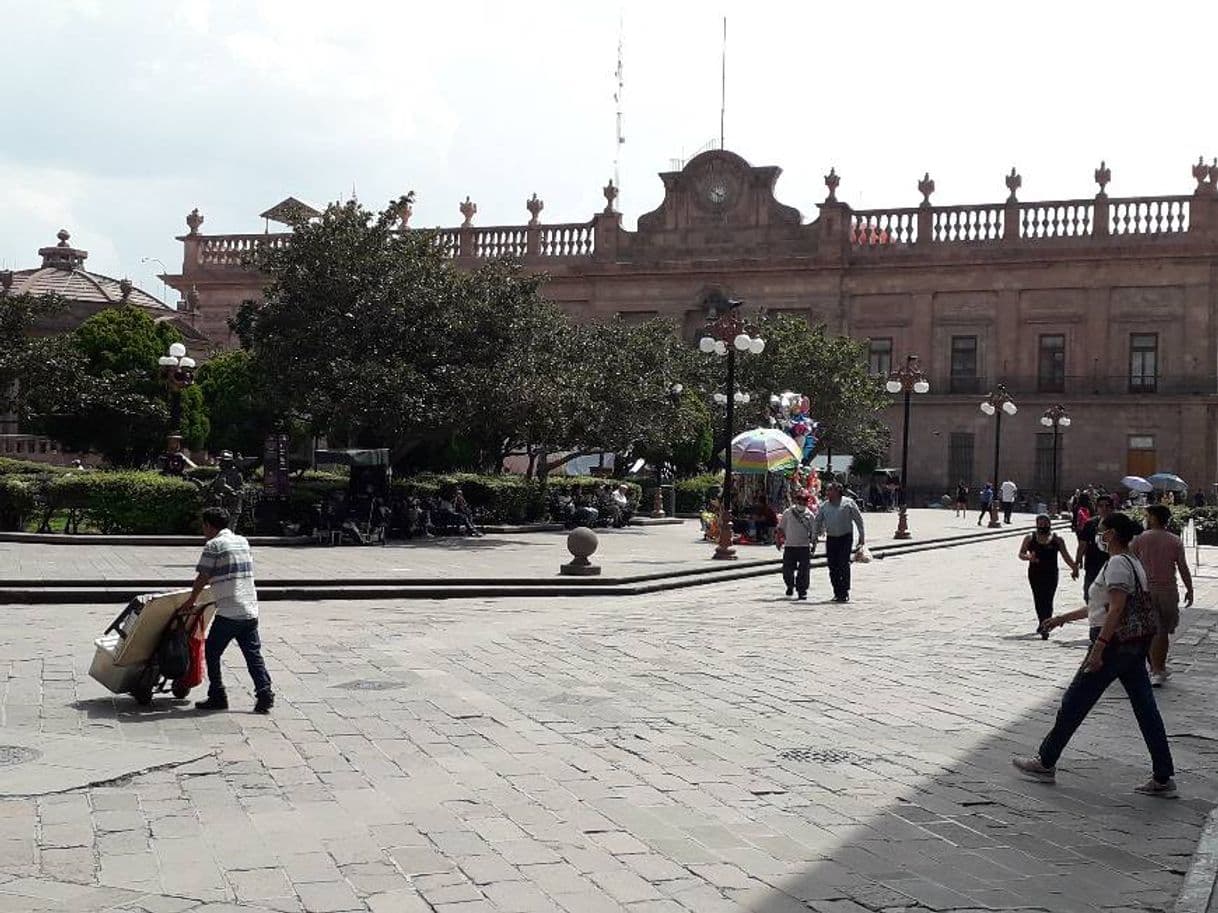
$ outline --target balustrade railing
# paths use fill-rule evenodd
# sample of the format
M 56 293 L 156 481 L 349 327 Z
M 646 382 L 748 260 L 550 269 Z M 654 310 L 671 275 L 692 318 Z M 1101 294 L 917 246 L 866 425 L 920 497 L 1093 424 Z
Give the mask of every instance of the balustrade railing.
M 539 230 L 539 254 L 544 257 L 566 257 L 591 256 L 595 251 L 595 233 L 591 223 L 541 226 Z
M 1110 232 L 1114 235 L 1149 235 L 1183 233 L 1188 231 L 1190 222 L 1190 198 L 1185 196 L 1157 198 L 1142 198 L 1111 201 Z
M 934 242 L 942 243 L 953 242 L 972 242 L 1000 240 L 1004 236 L 1005 224 L 1005 213 L 1002 205 L 978 205 L 937 208 L 932 209 L 932 238 Z
M 527 229 L 523 227 L 496 227 L 494 228 L 478 228 L 473 230 L 473 256 L 478 258 L 521 257 L 527 255 Z
M 1053 202 L 1032 202 L 1019 204 L 1019 219 L 1020 237 L 1024 239 L 1049 239 L 1071 237 L 1088 237 L 1093 234 L 1095 204 L 1092 200 Z
M 291 233 L 272 234 L 222 235 L 204 237 L 200 240 L 198 250 L 198 261 L 200 265 L 215 266 L 241 266 L 259 249 L 268 246 L 273 248 L 286 246 L 290 243 Z
M 460 235 L 458 229 L 439 229 L 435 231 L 433 238 L 433 243 L 447 258 L 454 258 L 458 256 L 460 248 Z
M 870 247 L 888 245 L 904 245 L 916 243 L 918 239 L 918 209 L 897 209 L 895 210 L 880 210 L 856 211 L 852 213 L 850 227 L 850 244 L 856 247 Z

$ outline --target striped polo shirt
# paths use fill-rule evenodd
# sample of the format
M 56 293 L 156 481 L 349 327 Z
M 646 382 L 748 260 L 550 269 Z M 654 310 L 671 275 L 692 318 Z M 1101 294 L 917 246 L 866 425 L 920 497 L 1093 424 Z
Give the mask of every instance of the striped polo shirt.
M 222 530 L 205 545 L 196 570 L 209 578 L 212 594 L 216 601 L 216 611 L 219 616 L 235 620 L 257 619 L 259 613 L 252 556 L 248 540 L 226 528 Z

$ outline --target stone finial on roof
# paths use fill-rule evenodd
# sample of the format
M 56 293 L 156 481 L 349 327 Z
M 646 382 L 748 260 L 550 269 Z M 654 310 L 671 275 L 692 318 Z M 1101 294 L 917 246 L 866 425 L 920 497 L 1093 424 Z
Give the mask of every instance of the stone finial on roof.
M 602 211 L 606 214 L 613 214 L 616 210 L 616 201 L 619 195 L 619 189 L 611 179 L 603 189 L 603 194 L 606 200 L 606 208 Z
M 133 283 L 127 278 L 123 278 L 119 283 L 120 293 L 120 303 L 125 303 L 129 302 L 133 287 Z
M 477 207 L 476 203 L 472 202 L 468 194 L 465 199 L 459 206 L 459 212 L 463 215 L 464 219 L 461 227 L 465 228 L 472 227 L 473 223 L 472 221 L 473 217 L 477 212 Z
M 1017 203 L 1017 191 L 1022 187 L 1022 178 L 1017 172 L 1016 168 L 1013 166 L 1010 172 L 1005 179 L 1005 184 L 1009 191 L 1009 195 L 1006 202 L 1009 203 Z
M 840 176 L 836 175 L 835 167 L 831 167 L 830 173 L 824 176 L 824 181 L 825 185 L 829 191 L 825 201 L 827 203 L 837 202 L 836 191 L 840 183 Z
M 529 200 L 526 201 L 526 207 L 531 216 L 529 223 L 530 226 L 535 226 L 539 224 L 539 216 L 544 207 L 544 201 L 538 198 L 537 194 L 534 192 Z
M 935 182 L 930 177 L 927 171 L 917 185 L 917 189 L 923 196 L 921 206 L 927 207 L 931 206 L 930 197 L 935 191 Z
M 1106 187 L 1111 179 L 1111 170 L 1106 166 L 1106 162 L 1102 160 L 1100 166 L 1094 171 L 1094 178 L 1099 187 L 1098 197 L 1106 197 Z
M 69 270 L 80 268 L 87 257 L 87 251 L 76 249 L 69 244 L 70 234 L 66 229 L 61 229 L 57 234 L 60 243 L 52 247 L 41 248 L 38 253 L 43 259 L 42 267 Z
M 186 221 L 191 236 L 197 235 L 199 227 L 204 223 L 205 219 L 196 206 L 187 216 Z
M 1210 171 L 1209 167 L 1205 165 L 1203 156 L 1199 156 L 1197 164 L 1192 167 L 1192 175 L 1197 182 L 1195 192 L 1199 193 L 1205 190 L 1205 184 L 1210 175 Z

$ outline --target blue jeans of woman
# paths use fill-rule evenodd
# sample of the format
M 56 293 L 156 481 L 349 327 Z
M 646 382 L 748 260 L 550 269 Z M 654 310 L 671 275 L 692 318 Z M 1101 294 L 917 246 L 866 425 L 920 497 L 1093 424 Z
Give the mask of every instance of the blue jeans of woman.
M 1070 739 L 1106 690 L 1114 681 L 1119 680 L 1126 691 L 1141 733 L 1151 756 L 1153 777 L 1159 783 L 1165 782 L 1174 775 L 1173 762 L 1163 722 L 1157 706 L 1147 670 L 1148 643 L 1110 644 L 1103 652 L 1103 666 L 1096 672 L 1078 671 L 1065 693 L 1053 727 L 1040 746 L 1039 757 L 1044 766 L 1054 767 Z M 1090 635 L 1093 644 L 1101 629 L 1093 626 Z

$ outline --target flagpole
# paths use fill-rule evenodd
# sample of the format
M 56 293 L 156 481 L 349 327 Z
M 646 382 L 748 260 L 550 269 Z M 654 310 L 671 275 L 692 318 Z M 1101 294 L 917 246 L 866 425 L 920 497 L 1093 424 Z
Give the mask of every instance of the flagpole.
M 723 18 L 723 29 L 721 59 L 721 107 L 720 130 L 720 148 L 725 149 L 725 119 L 726 97 L 726 51 L 727 29 L 727 19 L 725 15 Z

